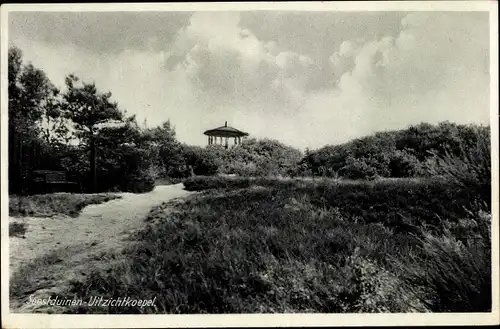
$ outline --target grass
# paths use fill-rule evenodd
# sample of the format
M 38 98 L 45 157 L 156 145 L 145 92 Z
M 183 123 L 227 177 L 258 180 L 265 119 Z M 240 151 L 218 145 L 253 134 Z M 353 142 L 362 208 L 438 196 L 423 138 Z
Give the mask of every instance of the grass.
M 414 286 L 426 287 L 431 289 L 433 298 L 426 302 L 426 306 L 430 309 L 434 309 L 444 312 L 483 312 L 490 311 L 492 302 L 491 289 L 491 244 L 489 228 L 491 223 L 491 216 L 486 214 L 479 214 L 478 222 L 487 229 L 475 236 L 471 236 L 464 241 L 449 232 L 442 236 L 425 235 L 417 246 L 420 250 L 420 257 L 415 257 L 411 255 L 401 271 L 402 275 Z
M 482 203 L 478 195 L 465 188 L 457 189 L 455 185 L 448 183 L 443 179 L 384 179 L 367 181 L 353 180 L 319 179 L 314 180 L 266 178 L 228 177 L 212 176 L 214 177 L 196 177 L 188 179 L 184 183 L 186 190 L 197 191 L 220 189 L 228 191 L 256 186 L 268 188 L 270 195 L 276 191 L 279 195 L 284 194 L 288 198 L 299 198 L 304 195 L 308 196 L 309 201 L 314 207 L 323 208 L 338 208 L 343 216 L 367 223 L 377 223 L 391 226 L 398 230 L 416 230 L 420 227 L 427 226 L 442 231 L 445 218 L 469 217 L 470 211 L 477 212 L 482 209 L 490 210 L 489 203 Z M 272 205 L 266 204 L 263 208 L 276 206 L 279 213 L 281 204 L 276 204 L 274 200 L 283 202 L 286 198 L 273 198 Z
M 47 287 L 47 281 L 49 280 L 48 269 L 52 272 L 56 272 L 54 265 L 62 263 L 65 258 L 62 251 L 51 251 L 43 256 L 35 259 L 31 262 L 20 267 L 18 271 L 14 273 L 10 281 L 10 293 L 11 297 L 20 296 L 26 296 L 37 290 Z
M 48 217 L 61 214 L 76 217 L 80 214 L 81 210 L 88 205 L 95 204 L 100 204 L 115 199 L 120 198 L 120 196 L 109 194 L 83 194 L 61 193 L 54 193 L 50 194 L 32 195 L 30 196 L 22 197 L 15 195 L 9 196 L 9 216 L 16 217 L 28 216 L 37 217 Z
M 11 222 L 13 223 L 9 223 L 9 237 L 24 237 L 25 234 L 27 230 L 26 223 L 16 222 Z
M 155 181 L 155 186 L 166 185 L 171 185 L 175 184 L 182 183 L 184 179 L 182 178 L 164 177 L 160 178 L 157 178 Z
M 125 307 L 100 310 L 81 308 L 68 312 L 89 313 L 223 313 L 292 312 L 434 312 L 488 311 L 491 307 L 491 276 L 487 230 L 481 229 L 489 226 L 488 218 L 471 204 L 472 196 L 465 190 L 457 189 L 440 180 L 392 180 L 347 182 L 328 180 L 314 181 L 296 180 L 229 178 L 198 178 L 187 180 L 186 188 L 192 190 L 207 190 L 175 206 L 175 211 L 164 212 L 165 204 L 150 213 L 153 217 L 146 229 L 135 236 L 136 242 L 121 254 L 122 259 L 105 270 L 91 272 L 85 281 L 73 283 L 71 293 L 86 299 L 93 294 L 108 297 L 127 296 L 144 299 L 157 297 L 156 307 L 152 308 Z M 479 244 L 465 244 L 458 234 L 464 222 L 478 235 Z
M 114 258 L 99 252 L 82 255 L 82 251 L 86 250 L 93 244 L 78 244 L 71 246 L 62 248 L 52 249 L 42 256 L 36 258 L 20 266 L 17 270 L 11 274 L 9 293 L 10 297 L 11 309 L 19 309 L 31 295 L 34 298 L 47 298 L 50 296 L 53 298 L 73 298 L 71 294 L 66 294 L 69 285 L 68 278 L 78 277 L 83 278 L 93 268 L 100 268 L 113 262 Z M 22 312 L 51 313 L 60 313 L 65 311 L 63 307 L 47 306 L 36 309 Z

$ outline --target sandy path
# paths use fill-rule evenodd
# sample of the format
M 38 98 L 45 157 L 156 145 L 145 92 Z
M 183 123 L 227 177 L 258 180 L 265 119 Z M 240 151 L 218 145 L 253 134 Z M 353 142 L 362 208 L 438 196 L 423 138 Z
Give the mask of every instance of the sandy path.
M 119 250 L 128 243 L 124 240 L 129 234 L 146 225 L 144 219 L 152 208 L 170 200 L 186 196 L 192 192 L 184 191 L 182 184 L 165 186 L 157 186 L 153 191 L 144 194 L 118 193 L 122 198 L 113 200 L 97 205 L 92 205 L 85 207 L 77 218 L 62 216 L 46 218 L 10 218 L 10 222 L 27 222 L 27 231 L 24 238 L 13 237 L 9 238 L 10 270 L 11 278 L 23 264 L 28 264 L 34 260 L 53 253 L 63 255 L 63 261 L 57 263 L 59 273 L 63 273 L 65 278 L 73 277 L 75 271 L 84 269 L 87 261 L 99 253 Z M 56 286 L 62 283 L 54 279 L 43 286 Z

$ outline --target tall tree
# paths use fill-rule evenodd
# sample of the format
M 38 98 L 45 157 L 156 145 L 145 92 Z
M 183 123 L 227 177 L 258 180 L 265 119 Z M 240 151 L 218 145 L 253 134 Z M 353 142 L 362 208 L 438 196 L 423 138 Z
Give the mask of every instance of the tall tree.
M 169 119 L 159 126 L 152 128 L 144 129 L 144 139 L 150 143 L 157 146 L 161 165 L 163 168 L 163 175 L 170 176 L 175 176 L 180 174 L 181 167 L 185 165 L 185 160 L 183 154 L 183 148 L 176 138 L 175 128 L 171 123 Z
M 112 93 L 104 93 L 98 92 L 95 83 L 88 83 L 80 82 L 79 78 L 72 74 L 67 77 L 65 82 L 67 90 L 63 96 L 64 100 L 64 105 L 65 117 L 71 120 L 74 125 L 76 137 L 87 147 L 89 152 L 90 174 L 92 182 L 92 187 L 95 192 L 97 188 L 96 157 L 96 136 L 100 128 L 110 123 L 123 120 L 124 116 L 118 107 L 117 103 L 111 100 Z
M 15 46 L 8 49 L 8 113 L 9 123 L 8 127 L 9 131 L 9 187 L 12 193 L 22 191 L 22 186 L 27 174 L 33 167 L 35 158 L 34 153 L 35 147 L 39 145 L 40 123 L 48 104 L 52 101 L 56 89 L 54 87 L 43 71 L 30 64 L 24 65 L 21 50 Z
M 51 93 L 51 98 L 50 96 L 44 104 L 41 125 L 41 135 L 45 143 L 53 148 L 57 148 L 61 146 L 67 146 L 71 139 L 71 135 L 69 129 L 70 123 L 68 119 L 64 117 L 62 110 L 62 101 L 60 91 L 56 88 L 52 88 Z

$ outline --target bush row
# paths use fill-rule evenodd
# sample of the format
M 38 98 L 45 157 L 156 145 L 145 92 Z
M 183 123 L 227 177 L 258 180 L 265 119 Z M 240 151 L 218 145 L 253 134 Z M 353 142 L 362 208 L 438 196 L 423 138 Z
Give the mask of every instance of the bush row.
M 490 136 L 489 127 L 470 125 L 459 125 L 447 122 L 443 122 L 437 125 L 431 125 L 425 123 L 397 131 L 381 132 L 342 144 L 333 146 L 328 146 L 312 151 L 307 151 L 305 156 L 297 167 L 296 175 L 338 176 L 355 179 L 361 179 L 377 177 L 414 177 L 441 174 L 448 170 L 450 162 L 446 165 L 442 158 L 467 160 L 468 169 L 483 172 L 488 170 Z

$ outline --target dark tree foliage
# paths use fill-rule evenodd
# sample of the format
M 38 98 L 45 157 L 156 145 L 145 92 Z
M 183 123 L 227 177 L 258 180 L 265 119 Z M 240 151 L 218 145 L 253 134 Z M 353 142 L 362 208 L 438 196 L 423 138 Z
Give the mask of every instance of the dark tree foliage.
M 144 140 L 154 147 L 158 153 L 157 165 L 159 169 L 158 175 L 162 177 L 170 177 L 177 178 L 186 177 L 187 171 L 181 143 L 177 142 L 175 129 L 169 120 L 156 127 L 146 129 L 143 135 Z
M 9 170 L 9 193 L 25 192 L 25 182 L 33 168 L 40 166 L 44 162 L 42 154 L 46 154 L 47 144 L 50 140 L 44 141 L 40 140 L 39 136 L 42 130 L 40 123 L 45 118 L 51 116 L 57 116 L 58 106 L 58 91 L 51 83 L 44 72 L 29 64 L 23 65 L 22 52 L 18 47 L 11 47 L 8 52 L 8 102 Z
M 149 145 L 143 130 L 138 127 L 134 117 L 128 117 L 119 108 L 117 103 L 111 99 L 111 93 L 101 93 L 94 83 L 83 83 L 77 76 L 69 75 L 66 79 L 66 89 L 63 94 L 53 85 L 43 71 L 30 64 L 24 64 L 21 50 L 12 46 L 9 50 L 8 74 L 9 85 L 9 193 L 25 193 L 31 190 L 30 174 L 35 170 L 44 169 L 65 171 L 79 181 L 81 190 L 88 192 L 111 190 L 123 190 L 137 192 L 151 190 L 154 186 L 154 178 L 151 169 L 154 165 L 157 157 L 157 151 Z

